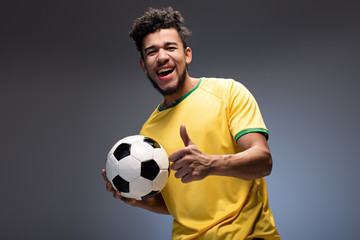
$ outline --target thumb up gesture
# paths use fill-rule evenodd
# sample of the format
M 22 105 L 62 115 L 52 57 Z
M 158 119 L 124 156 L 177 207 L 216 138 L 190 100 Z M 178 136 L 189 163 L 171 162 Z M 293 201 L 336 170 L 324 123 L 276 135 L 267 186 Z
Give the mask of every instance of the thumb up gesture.
M 189 182 L 203 179 L 211 173 L 214 169 L 213 165 L 216 161 L 215 156 L 209 155 L 204 154 L 197 148 L 195 144 L 190 138 L 187 132 L 185 125 L 183 124 L 180 128 L 180 136 L 184 144 L 184 148 L 182 148 L 176 151 L 169 156 L 169 161 L 174 163 L 170 166 L 172 170 L 176 171 L 175 176 L 177 178 L 181 178 L 182 183 L 189 183 Z

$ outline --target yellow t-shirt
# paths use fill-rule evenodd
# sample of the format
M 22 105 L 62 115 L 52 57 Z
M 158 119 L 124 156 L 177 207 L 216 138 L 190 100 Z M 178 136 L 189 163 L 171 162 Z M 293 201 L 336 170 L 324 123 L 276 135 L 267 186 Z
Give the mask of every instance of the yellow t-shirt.
M 170 171 L 169 181 L 161 193 L 169 211 L 174 218 L 172 235 L 174 240 L 191 239 L 237 240 L 257 237 L 267 239 L 280 239 L 275 226 L 273 217 L 268 205 L 266 184 L 264 178 L 248 181 L 232 177 L 216 176 L 209 176 L 202 180 L 185 184 L 174 177 L 174 171 Z M 242 151 L 235 141 L 241 136 L 249 132 L 259 132 L 267 135 L 267 131 L 257 104 L 250 92 L 241 84 L 231 79 L 202 78 L 197 85 L 176 104 L 165 109 L 157 108 L 143 126 L 140 134 L 150 137 L 159 142 L 165 149 L 169 155 L 184 146 L 179 133 L 181 124 L 185 124 L 189 136 L 199 149 L 206 154 L 232 154 Z

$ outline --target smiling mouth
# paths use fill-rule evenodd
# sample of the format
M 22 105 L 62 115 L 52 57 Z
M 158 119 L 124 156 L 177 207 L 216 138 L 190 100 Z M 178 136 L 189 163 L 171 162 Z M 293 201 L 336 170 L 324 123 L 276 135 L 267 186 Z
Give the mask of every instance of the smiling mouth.
M 157 75 L 161 77 L 166 76 L 170 74 L 174 71 L 174 68 L 172 67 L 167 67 L 169 68 L 165 68 L 160 70 L 156 72 Z

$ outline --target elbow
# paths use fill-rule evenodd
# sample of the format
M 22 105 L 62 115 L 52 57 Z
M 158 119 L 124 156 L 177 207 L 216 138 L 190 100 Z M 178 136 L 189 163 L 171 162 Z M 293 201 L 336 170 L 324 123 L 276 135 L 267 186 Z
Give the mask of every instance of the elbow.
M 253 180 L 265 177 L 271 174 L 273 164 L 272 157 L 269 151 L 266 151 L 262 153 L 264 154 L 259 155 L 259 157 L 255 168 L 253 168 L 254 171 L 250 174 L 247 175 L 242 178 L 245 180 Z
M 270 175 L 272 171 L 273 164 L 272 157 L 270 152 L 267 152 L 266 155 L 265 159 L 264 157 L 264 162 L 263 175 L 264 177 Z

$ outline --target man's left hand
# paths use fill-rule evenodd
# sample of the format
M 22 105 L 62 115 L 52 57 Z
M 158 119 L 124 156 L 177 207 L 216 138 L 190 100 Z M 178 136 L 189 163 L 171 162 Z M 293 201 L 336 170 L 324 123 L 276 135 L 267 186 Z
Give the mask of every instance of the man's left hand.
M 176 171 L 175 176 L 177 178 L 181 178 L 182 183 L 188 183 L 194 181 L 203 179 L 208 176 L 212 169 L 212 165 L 214 160 L 215 160 L 213 156 L 202 153 L 188 135 L 184 123 L 180 128 L 180 135 L 184 143 L 185 147 L 178 150 L 173 153 L 169 156 L 169 161 L 174 163 L 170 166 L 172 170 Z

